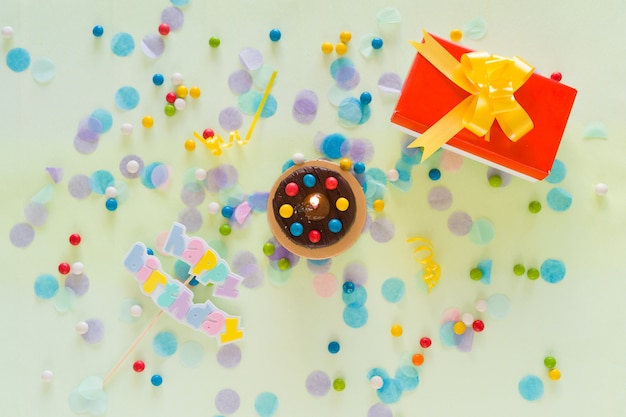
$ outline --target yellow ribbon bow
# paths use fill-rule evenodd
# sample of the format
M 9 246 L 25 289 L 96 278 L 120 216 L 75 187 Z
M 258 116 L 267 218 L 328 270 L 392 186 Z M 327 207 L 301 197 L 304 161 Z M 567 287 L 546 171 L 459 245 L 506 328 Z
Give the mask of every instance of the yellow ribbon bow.
M 423 147 L 422 162 L 426 159 L 464 128 L 479 136 L 488 140 L 488 134 L 494 121 L 497 120 L 502 130 L 511 141 L 516 142 L 534 127 L 529 115 L 515 99 L 514 94 L 532 75 L 534 68 L 519 57 L 508 58 L 483 52 L 470 52 L 462 55 L 460 62 L 456 59 L 428 33 L 424 31 L 424 43 L 410 42 L 424 58 L 430 62 L 444 75 L 470 95 L 451 110 L 419 137 L 408 146 L 412 147 Z

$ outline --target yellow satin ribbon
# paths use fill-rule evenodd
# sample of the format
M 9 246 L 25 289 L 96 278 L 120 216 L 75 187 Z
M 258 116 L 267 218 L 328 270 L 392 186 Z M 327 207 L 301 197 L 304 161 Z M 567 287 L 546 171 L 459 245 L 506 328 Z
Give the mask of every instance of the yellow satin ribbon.
M 426 159 L 464 128 L 479 136 L 489 140 L 488 134 L 494 121 L 497 120 L 502 130 L 511 141 L 517 141 L 532 129 L 534 125 L 529 115 L 515 99 L 514 94 L 532 75 L 534 68 L 519 57 L 508 58 L 483 52 L 470 52 L 462 55 L 460 62 L 456 59 L 438 42 L 428 33 L 424 31 L 424 43 L 410 41 L 420 54 L 430 62 L 444 75 L 470 95 L 451 110 L 419 137 L 408 146 L 412 147 L 423 147 L 422 162 Z
M 437 285 L 441 275 L 441 268 L 439 264 L 434 261 L 434 252 L 432 243 L 428 239 L 420 237 L 415 237 L 413 238 L 407 239 L 407 243 L 421 242 L 423 246 L 419 246 L 414 249 L 413 254 L 414 259 L 419 263 L 423 265 L 424 269 L 422 276 L 423 281 L 425 282 L 428 288 L 429 295 L 433 288 Z M 419 257 L 418 254 L 424 251 L 428 253 L 424 256 Z

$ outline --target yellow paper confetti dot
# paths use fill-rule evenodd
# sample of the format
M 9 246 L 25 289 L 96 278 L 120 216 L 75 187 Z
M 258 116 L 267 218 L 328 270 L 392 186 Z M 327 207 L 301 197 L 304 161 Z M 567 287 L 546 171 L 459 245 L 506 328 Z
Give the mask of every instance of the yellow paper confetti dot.
M 378 199 L 373 202 L 373 207 L 374 211 L 378 212 L 382 212 L 384 209 L 384 207 L 385 205 L 383 200 Z
M 390 332 L 393 337 L 398 337 L 402 335 L 403 331 L 403 330 L 402 326 L 398 324 L 394 324 L 391 328 Z
M 346 198 L 342 197 L 340 197 L 336 202 L 335 204 L 337 209 L 342 212 L 347 210 L 349 206 L 349 202 Z
M 324 42 L 321 46 L 322 51 L 324 54 L 328 54 L 332 53 L 333 49 L 334 49 L 332 43 L 328 42 Z
M 555 381 L 560 379 L 561 377 L 561 371 L 555 368 L 548 371 L 548 376 L 550 379 Z
M 292 206 L 288 204 L 284 204 L 280 207 L 279 212 L 280 216 L 283 218 L 290 218 L 293 214 L 294 210 Z
M 338 55 L 343 55 L 347 52 L 347 48 L 348 49 L 346 44 L 342 42 L 338 43 L 337 43 L 335 47 L 335 50 Z
M 453 329 L 454 333 L 458 335 L 462 335 L 465 331 L 466 329 L 466 325 L 461 321 L 459 321 L 454 324 Z
M 192 86 L 189 91 L 189 95 L 193 98 L 195 99 L 201 96 L 201 90 L 200 88 L 196 86 Z
M 351 40 L 352 36 L 351 32 L 347 31 L 344 31 L 340 33 L 339 37 L 342 43 L 346 44 Z
M 176 93 L 177 97 L 184 98 L 186 97 L 189 91 L 187 87 L 183 85 L 181 85 L 176 88 Z
M 462 31 L 459 29 L 455 29 L 451 30 L 449 35 L 451 40 L 454 42 L 458 42 L 461 40 L 462 36 Z
M 186 140 L 184 145 L 186 150 L 190 152 L 196 149 L 196 143 L 194 140 L 190 139 L 189 139 L 187 140 Z
M 339 163 L 341 169 L 345 171 L 349 170 L 352 166 L 352 161 L 348 158 L 342 158 Z
M 150 116 L 144 116 L 142 119 L 142 125 L 143 127 L 148 129 L 153 127 L 154 123 L 154 119 Z

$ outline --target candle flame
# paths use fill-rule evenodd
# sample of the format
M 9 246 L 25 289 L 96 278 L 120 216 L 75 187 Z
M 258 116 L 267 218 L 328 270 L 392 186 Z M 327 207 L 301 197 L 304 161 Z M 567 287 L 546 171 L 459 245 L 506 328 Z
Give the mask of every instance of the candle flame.
M 314 196 L 310 198 L 310 203 L 313 209 L 317 209 L 320 203 L 320 199 L 318 196 Z

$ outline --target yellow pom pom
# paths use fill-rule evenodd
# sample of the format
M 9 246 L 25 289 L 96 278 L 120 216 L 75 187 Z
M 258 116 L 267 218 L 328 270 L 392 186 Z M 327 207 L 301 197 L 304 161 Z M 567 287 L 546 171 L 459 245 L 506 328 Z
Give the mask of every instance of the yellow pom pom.
M 555 381 L 560 379 L 561 377 L 561 371 L 555 368 L 548 371 L 548 376 L 550 379 Z
M 455 334 L 460 335 L 464 334 L 464 333 L 466 329 L 466 325 L 461 321 L 457 322 L 456 322 L 453 327 L 453 330 Z

